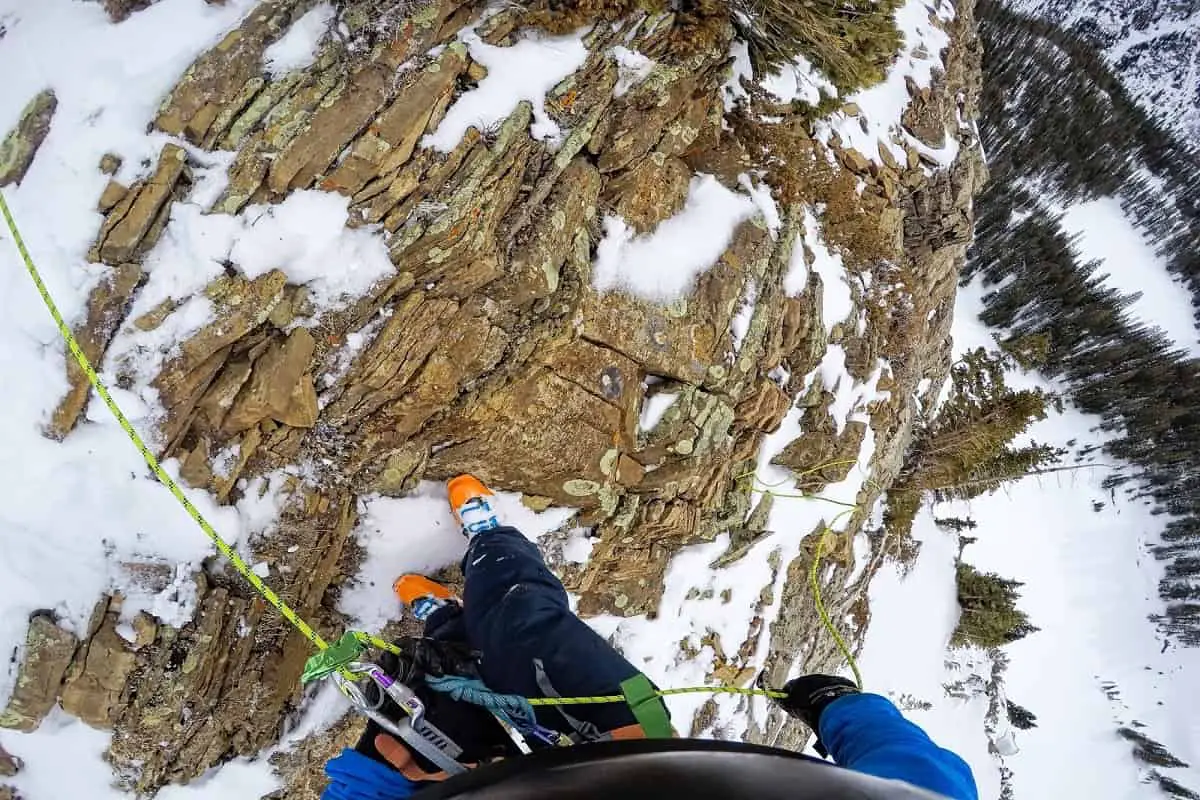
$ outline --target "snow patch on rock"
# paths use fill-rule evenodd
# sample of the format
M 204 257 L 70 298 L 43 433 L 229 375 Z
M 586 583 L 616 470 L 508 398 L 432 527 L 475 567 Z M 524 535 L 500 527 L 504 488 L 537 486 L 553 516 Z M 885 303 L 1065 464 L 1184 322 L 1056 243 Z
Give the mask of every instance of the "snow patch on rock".
M 837 98 L 838 92 L 835 86 L 815 67 L 804 56 L 797 56 L 794 63 L 783 67 L 775 74 L 764 77 L 760 84 L 765 89 L 777 97 L 780 103 L 789 103 L 799 101 L 815 107 L 822 98 L 822 94 Z
M 598 245 L 593 270 L 593 287 L 602 292 L 621 290 L 653 302 L 668 303 L 685 295 L 694 285 L 696 279 L 716 262 L 732 241 L 736 227 L 755 213 L 757 206 L 751 198 L 726 188 L 711 175 L 698 175 L 692 179 L 686 204 L 681 212 L 661 223 L 653 233 L 639 236 L 619 216 L 607 215 L 603 224 L 605 235 Z
M 848 274 L 841 256 L 828 248 L 824 240 L 818 219 L 811 209 L 806 209 L 802 231 L 804 248 L 799 241 L 793 251 L 793 260 L 785 284 L 785 289 L 791 297 L 802 291 L 807 281 L 807 272 L 803 284 L 799 279 L 800 271 L 796 264 L 797 259 L 803 260 L 806 248 L 812 255 L 811 269 L 819 275 L 822 281 L 822 317 L 828 334 L 832 332 L 833 326 L 846 320 L 854 309 Z
M 471 126 L 482 131 L 500 123 L 512 113 L 523 100 L 532 104 L 534 120 L 529 134 L 535 139 L 553 143 L 560 140 L 561 130 L 545 111 L 545 97 L 557 84 L 580 68 L 588 57 L 588 51 L 582 40 L 582 33 L 555 37 L 531 33 L 510 47 L 498 47 L 485 43 L 472 28 L 462 32 L 459 38 L 468 48 L 472 59 L 487 69 L 488 73 L 476 88 L 460 96 L 449 109 L 436 130 L 422 139 L 421 145 L 446 153 L 454 149 Z
M 618 79 L 613 91 L 614 97 L 622 97 L 648 77 L 654 69 L 656 62 L 637 51 L 633 51 L 623 46 L 615 46 L 609 51 L 618 67 Z
M 896 159 L 903 164 L 905 157 L 904 148 L 894 142 L 892 137 L 902 131 L 901 119 L 910 102 L 906 82 L 910 80 L 919 88 L 931 87 L 934 71 L 944 68 L 939 54 L 949 45 L 949 35 L 932 21 L 931 5 L 922 0 L 907 0 L 895 11 L 895 22 L 903 38 L 902 48 L 896 60 L 889 68 L 883 82 L 854 93 L 844 99 L 859 108 L 858 116 L 851 116 L 840 112 L 816 125 L 817 137 L 827 144 L 835 132 L 840 137 L 844 147 L 854 149 L 870 160 L 880 164 L 879 147 L 888 148 Z M 939 21 L 953 19 L 955 10 L 949 0 L 939 0 L 934 7 Z M 947 135 L 947 140 L 955 140 L 954 135 Z
M 331 3 L 324 2 L 311 9 L 292 24 L 286 34 L 267 48 L 263 55 L 263 62 L 267 72 L 273 78 L 279 78 L 290 72 L 305 69 L 315 62 L 321 41 L 335 17 L 336 13 Z
M 639 432 L 650 432 L 654 428 L 677 399 L 678 394 L 669 392 L 659 392 L 644 399 L 639 419 Z

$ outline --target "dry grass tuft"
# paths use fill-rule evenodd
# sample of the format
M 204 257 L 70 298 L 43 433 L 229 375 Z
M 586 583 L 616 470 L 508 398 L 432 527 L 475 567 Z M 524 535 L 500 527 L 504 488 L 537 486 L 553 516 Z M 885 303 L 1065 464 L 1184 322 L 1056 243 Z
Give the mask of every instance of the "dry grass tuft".
M 673 57 L 681 60 L 697 53 L 726 48 L 732 39 L 731 11 L 727 0 L 584 0 L 529 0 L 521 4 L 525 10 L 521 23 L 541 28 L 553 34 L 563 34 L 600 22 L 613 22 L 640 13 L 654 14 L 674 11 L 674 20 L 671 30 L 665 35 L 656 51 L 645 54 L 653 58 Z
M 524 9 L 523 23 L 540 28 L 556 35 L 570 33 L 582 27 L 600 22 L 613 22 L 639 11 L 661 11 L 665 6 L 655 0 L 532 0 L 521 4 Z
M 735 26 L 740 37 L 747 40 L 756 72 L 768 74 L 794 62 L 798 55 L 803 55 L 829 78 L 843 95 L 853 90 L 879 82 L 900 46 L 901 38 L 892 18 L 899 0 L 735 0 L 731 0 Z
M 793 119 L 777 124 L 764 123 L 756 112 L 744 107 L 729 116 L 734 134 L 745 149 L 750 164 L 765 171 L 765 178 L 780 205 L 798 203 L 823 207 L 821 218 L 823 234 L 828 244 L 837 249 L 852 268 L 862 268 L 897 257 L 895 240 L 880 223 L 881 204 L 875 198 L 858 193 L 856 176 L 834 161 L 828 149 L 819 142 L 808 137 L 803 120 Z
M 651 13 L 674 12 L 675 19 L 661 55 L 683 57 L 727 44 L 734 33 L 748 42 L 756 71 L 765 75 L 793 62 L 802 55 L 826 75 L 843 94 L 884 79 L 884 71 L 900 46 L 900 36 L 892 17 L 899 0 L 711 0 L 527 0 L 521 4 L 525 11 L 523 22 L 556 33 L 565 33 L 600 22 L 612 22 L 639 12 Z
M 330 32 L 339 39 L 349 53 L 365 53 L 380 45 L 398 39 L 413 15 L 428 0 L 334 0 L 333 4 L 336 14 Z
M 823 232 L 828 242 L 843 253 L 849 266 L 860 269 L 885 261 L 895 261 L 899 255 L 895 238 L 881 222 L 881 212 L 886 203 L 866 194 L 860 194 L 857 189 L 858 178 L 845 169 L 837 168 L 837 173 L 826 189 L 825 210 L 822 219 Z

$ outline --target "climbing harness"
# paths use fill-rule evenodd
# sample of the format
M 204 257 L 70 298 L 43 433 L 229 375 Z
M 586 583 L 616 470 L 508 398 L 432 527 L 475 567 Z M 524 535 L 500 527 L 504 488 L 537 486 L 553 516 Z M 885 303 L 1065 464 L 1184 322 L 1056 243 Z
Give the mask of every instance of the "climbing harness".
M 165 486 L 220 553 L 257 593 L 318 650 L 306 663 L 302 677 L 303 684 L 330 677 L 357 710 L 450 774 L 467 770 L 456 758 L 463 750 L 425 718 L 425 706 L 413 690 L 361 656 L 369 646 L 400 656 L 402 652 L 397 646 L 376 636 L 349 630 L 335 643 L 328 643 L 250 568 L 233 547 L 226 543 L 159 462 L 112 397 L 61 314 L 23 240 L 4 195 L 0 191 L 0 208 L 17 250 L 66 347 L 96 393 L 133 444 L 159 482 Z M 534 707 L 563 706 L 609 703 L 627 703 L 649 738 L 670 737 L 672 732 L 662 697 L 691 693 L 728 694 L 782 698 L 787 694 L 771 689 L 716 686 L 658 689 L 641 673 L 621 684 L 622 695 L 526 698 L 495 693 L 479 681 L 466 683 L 450 680 L 426 681 L 430 688 L 490 710 L 524 752 L 529 752 L 521 736 L 523 730 L 552 745 L 570 743 L 569 738 L 538 725 L 531 712 Z M 820 616 L 861 685 L 861 677 L 855 659 L 824 608 L 817 577 L 825 536 L 832 532 L 828 525 L 819 538 L 809 581 Z M 391 699 L 404 713 L 404 717 L 395 721 L 381 711 L 385 698 Z M 849 506 L 835 520 L 856 508 L 850 504 L 838 503 Z M 798 495 L 810 499 L 827 499 Z

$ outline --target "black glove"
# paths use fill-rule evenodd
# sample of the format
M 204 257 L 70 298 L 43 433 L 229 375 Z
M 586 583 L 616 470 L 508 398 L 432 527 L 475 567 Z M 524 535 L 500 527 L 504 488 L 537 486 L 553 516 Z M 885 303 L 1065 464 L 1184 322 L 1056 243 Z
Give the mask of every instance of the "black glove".
M 458 759 L 465 763 L 478 763 L 496 758 L 518 754 L 514 744 L 493 716 L 481 707 L 451 699 L 448 695 L 433 691 L 424 682 L 424 675 L 440 676 L 448 674 L 478 677 L 478 654 L 471 651 L 465 644 L 424 638 L 406 637 L 395 642 L 402 652 L 400 656 L 384 652 L 378 660 L 379 666 L 388 674 L 413 689 L 425 706 L 427 720 L 456 742 L 464 750 Z M 355 749 L 381 763 L 388 763 L 375 747 L 375 737 L 386 732 L 373 721 L 369 722 Z M 405 713 L 389 699 L 385 698 L 381 713 L 392 719 L 401 719 Z M 412 752 L 417 764 L 427 772 L 437 772 L 439 768 L 419 753 Z M 373 700 L 378 687 L 369 684 L 367 691 L 368 700 Z
M 433 676 L 456 675 L 474 678 L 480 677 L 478 669 L 479 653 L 470 649 L 465 643 L 445 641 L 424 637 L 404 637 L 395 642 L 402 654 L 398 656 L 389 652 L 382 653 L 378 663 L 384 671 L 406 683 L 417 684 L 427 675 Z
M 789 715 L 802 721 L 817 735 L 816 749 L 823 757 L 829 754 L 820 739 L 819 726 L 821 714 L 834 701 L 844 696 L 859 693 L 859 689 L 854 682 L 842 677 L 816 674 L 799 677 L 788 682 L 783 688 L 788 697 L 776 700 Z

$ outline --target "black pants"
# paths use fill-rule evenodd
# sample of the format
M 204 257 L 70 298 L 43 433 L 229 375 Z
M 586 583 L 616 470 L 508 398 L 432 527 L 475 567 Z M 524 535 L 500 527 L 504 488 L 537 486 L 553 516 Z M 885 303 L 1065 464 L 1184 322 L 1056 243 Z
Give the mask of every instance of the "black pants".
M 437 610 L 426 623 L 426 636 L 449 641 L 464 641 L 473 649 L 482 652 L 481 671 L 484 682 L 496 692 L 542 698 L 553 693 L 565 697 L 621 694 L 619 684 L 639 671 L 570 610 L 567 595 L 560 581 L 548 569 L 536 545 L 511 526 L 475 534 L 464 560 L 465 587 L 463 608 L 453 605 Z M 624 702 L 573 706 L 564 709 L 570 717 L 603 732 L 636 723 L 634 716 Z M 554 708 L 537 708 L 540 723 L 568 733 L 572 732 L 566 716 Z

